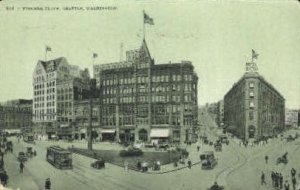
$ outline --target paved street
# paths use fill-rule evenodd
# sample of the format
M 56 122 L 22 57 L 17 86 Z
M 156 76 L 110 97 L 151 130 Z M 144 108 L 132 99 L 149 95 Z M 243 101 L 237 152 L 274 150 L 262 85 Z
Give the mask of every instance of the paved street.
M 101 170 L 97 170 L 90 167 L 93 159 L 79 155 L 73 154 L 73 170 L 59 170 L 55 168 L 46 161 L 46 147 L 52 144 L 58 144 L 63 147 L 74 145 L 76 147 L 86 147 L 85 142 L 72 142 L 74 143 L 60 142 L 36 141 L 36 145 L 29 145 L 21 141 L 19 144 L 15 138 L 11 138 L 14 144 L 14 154 L 8 153 L 5 156 L 5 167 L 10 177 L 8 186 L 13 189 L 19 188 L 24 190 L 43 189 L 46 178 L 50 177 L 53 189 L 70 189 L 74 190 L 91 189 L 124 190 L 122 189 L 135 190 L 139 190 L 143 189 L 147 190 L 154 189 L 164 190 L 173 189 L 180 190 L 185 189 L 189 190 L 206 189 L 216 181 L 227 189 L 234 190 L 272 189 L 271 184 L 270 172 L 273 170 L 284 173 L 284 179 L 290 180 L 290 170 L 293 166 L 299 173 L 300 169 L 300 140 L 288 143 L 279 139 L 274 140 L 266 145 L 246 148 L 239 145 L 237 140 L 231 139 L 228 146 L 223 146 L 223 151 L 215 153 L 218 160 L 218 165 L 212 170 L 201 170 L 201 165 L 195 165 L 190 169 L 186 168 L 176 171 L 163 174 L 150 174 L 133 171 L 125 172 L 123 168 L 111 164 L 107 164 L 105 169 Z M 37 152 L 37 156 L 28 160 L 25 165 L 25 170 L 23 174 L 19 174 L 19 165 L 16 158 L 19 151 L 25 151 L 27 146 L 33 146 Z M 216 138 L 220 131 L 216 130 L 213 122 L 208 115 L 204 114 L 202 119 L 205 130 L 210 139 Z M 193 163 L 199 161 L 199 153 L 196 148 L 198 144 L 194 144 L 186 147 L 190 153 L 190 157 Z M 105 143 L 98 143 L 94 145 L 94 149 L 120 149 L 121 147 L 115 144 Z M 289 163 L 286 165 L 280 165 L 276 166 L 276 159 L 287 151 L 288 153 Z M 263 170 L 266 175 L 267 186 L 260 186 L 260 175 Z M 172 164 L 163 166 L 162 171 L 174 170 L 174 166 Z M 207 150 L 213 150 L 213 147 L 201 144 L 201 152 Z M 265 165 L 264 156 L 269 155 L 269 163 Z

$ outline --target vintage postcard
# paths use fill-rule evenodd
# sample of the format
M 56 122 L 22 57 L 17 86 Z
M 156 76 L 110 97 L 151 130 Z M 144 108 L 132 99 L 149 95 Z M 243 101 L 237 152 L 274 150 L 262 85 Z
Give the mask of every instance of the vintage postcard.
M 163 1 L 86 0 L 0 0 L 0 189 L 19 190 L 212 190 L 270 190 L 275 189 L 300 190 L 300 2 L 296 0 L 170 0 Z

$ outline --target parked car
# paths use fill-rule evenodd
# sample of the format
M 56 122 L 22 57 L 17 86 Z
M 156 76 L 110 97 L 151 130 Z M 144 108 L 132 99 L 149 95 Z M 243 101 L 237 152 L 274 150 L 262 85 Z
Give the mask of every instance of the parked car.
M 32 157 L 33 155 L 33 148 L 31 147 L 27 147 L 26 157 L 27 156 L 28 157 Z
M 96 162 L 91 163 L 91 167 L 98 169 L 106 168 L 105 167 L 105 161 L 103 159 L 99 159 L 99 160 L 94 161 Z
M 25 153 L 23 152 L 19 152 L 18 155 L 18 161 L 21 162 L 27 161 L 27 158 Z
M 214 145 L 215 152 L 216 151 L 222 151 L 222 144 L 218 142 L 217 141 Z
M 220 142 L 224 144 L 227 144 L 228 146 L 229 142 L 228 137 L 224 134 L 222 135 L 220 135 L 219 138 Z
M 287 142 L 294 141 L 296 139 L 291 135 L 290 135 L 286 138 L 287 140 Z
M 202 163 L 201 166 L 202 169 L 212 169 L 217 165 L 217 161 L 214 155 L 214 152 L 212 151 L 205 151 L 204 153 L 200 155 L 200 159 Z

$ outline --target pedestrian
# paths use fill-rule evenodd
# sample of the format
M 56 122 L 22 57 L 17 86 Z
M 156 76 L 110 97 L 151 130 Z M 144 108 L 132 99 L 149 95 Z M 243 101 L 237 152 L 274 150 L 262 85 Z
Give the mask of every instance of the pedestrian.
M 265 176 L 265 175 L 262 171 L 261 180 L 261 185 L 266 185 Z
M 275 175 L 274 171 L 272 171 L 271 175 L 272 183 L 273 188 L 275 185 Z
M 23 170 L 25 166 L 23 162 L 21 160 L 20 165 L 20 173 L 23 173 Z
M 283 186 L 283 177 L 281 173 L 279 175 L 279 186 L 281 190 Z
M 266 154 L 265 158 L 265 162 L 267 165 L 268 161 L 268 156 Z
M 278 188 L 279 186 L 279 178 L 278 180 L 279 176 L 277 172 L 275 174 L 275 188 Z
M 296 179 L 294 175 L 292 178 L 292 180 L 293 190 L 296 190 Z
M 50 178 L 47 178 L 45 182 L 45 190 L 50 190 L 51 188 L 51 183 Z
M 291 173 L 292 177 L 295 177 L 296 173 L 296 171 L 293 167 L 291 170 Z
M 9 178 L 6 171 L 4 171 L 1 177 L 2 177 L 1 180 L 3 186 L 7 186 L 8 178 Z
M 284 186 L 284 190 L 289 190 L 289 184 L 287 180 L 286 179 Z
M 198 144 L 197 149 L 198 153 L 200 150 L 200 146 Z
M 190 159 L 188 161 L 188 168 L 191 169 L 192 165 L 192 163 Z

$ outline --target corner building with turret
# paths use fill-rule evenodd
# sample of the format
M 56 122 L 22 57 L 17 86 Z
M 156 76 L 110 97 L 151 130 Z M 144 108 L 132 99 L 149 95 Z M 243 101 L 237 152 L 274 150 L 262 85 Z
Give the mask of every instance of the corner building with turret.
M 224 97 L 224 120 L 226 129 L 242 140 L 259 139 L 276 135 L 284 130 L 285 112 L 285 99 L 280 93 L 257 72 L 246 72 L 238 82 L 234 84 Z

